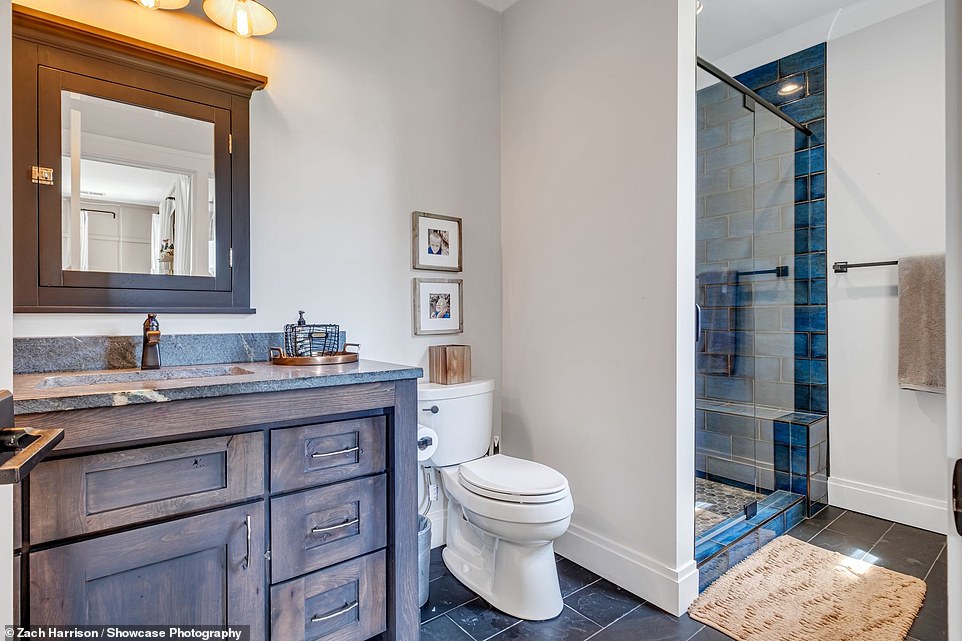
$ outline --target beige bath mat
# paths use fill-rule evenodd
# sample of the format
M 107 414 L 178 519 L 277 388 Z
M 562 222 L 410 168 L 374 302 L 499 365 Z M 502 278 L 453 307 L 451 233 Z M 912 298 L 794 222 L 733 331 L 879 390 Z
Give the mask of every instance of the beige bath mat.
M 924 600 L 926 589 L 924 581 L 819 548 L 788 536 L 783 536 L 776 539 L 727 572 L 702 593 L 689 609 L 690 616 L 740 641 L 900 641 L 904 640 Z

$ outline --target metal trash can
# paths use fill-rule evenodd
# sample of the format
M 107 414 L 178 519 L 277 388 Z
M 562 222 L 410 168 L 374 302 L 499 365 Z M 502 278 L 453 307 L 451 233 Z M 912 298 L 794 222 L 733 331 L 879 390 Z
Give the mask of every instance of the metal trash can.
M 428 600 L 429 594 L 429 590 L 431 551 L 431 520 L 424 516 L 418 514 L 418 587 L 419 607 L 424 605 Z

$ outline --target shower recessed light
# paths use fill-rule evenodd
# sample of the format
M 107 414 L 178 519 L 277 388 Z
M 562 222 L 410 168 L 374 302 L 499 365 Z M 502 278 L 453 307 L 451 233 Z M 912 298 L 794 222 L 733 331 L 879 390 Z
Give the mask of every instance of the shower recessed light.
M 787 96 L 795 93 L 803 89 L 803 85 L 795 82 L 787 82 L 779 88 L 777 93 L 782 96 Z

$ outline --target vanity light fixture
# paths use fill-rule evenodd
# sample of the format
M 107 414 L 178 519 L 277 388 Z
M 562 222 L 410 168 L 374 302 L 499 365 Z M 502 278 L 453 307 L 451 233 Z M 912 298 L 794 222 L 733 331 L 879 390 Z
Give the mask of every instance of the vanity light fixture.
M 787 96 L 795 93 L 803 89 L 803 85 L 795 82 L 787 82 L 779 88 L 777 93 L 782 96 Z
M 156 9 L 175 10 L 184 8 L 188 4 L 190 0 L 132 0 L 141 6 L 148 9 Z
M 215 23 L 225 29 L 230 30 L 242 37 L 259 36 L 269 34 L 277 28 L 277 20 L 271 11 L 255 0 L 204 0 L 203 9 L 206 15 Z

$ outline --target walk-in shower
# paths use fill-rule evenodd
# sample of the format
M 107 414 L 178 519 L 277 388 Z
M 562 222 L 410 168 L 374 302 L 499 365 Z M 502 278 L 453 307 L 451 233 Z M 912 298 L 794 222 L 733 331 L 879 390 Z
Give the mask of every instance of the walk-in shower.
M 813 368 L 812 342 L 824 343 L 824 321 L 818 327 L 818 305 L 824 318 L 824 247 L 813 265 L 810 227 L 815 209 L 820 207 L 820 229 L 824 227 L 824 183 L 824 69 L 824 46 L 780 60 L 733 78 L 706 62 L 699 59 L 696 258 L 698 321 L 696 376 L 696 556 L 701 563 L 719 554 L 758 525 L 770 525 L 770 536 L 780 533 L 789 522 L 773 525 L 765 521 L 790 509 L 796 520 L 809 511 L 814 474 L 823 469 L 819 439 L 827 435 L 825 408 L 813 401 Z M 812 176 L 813 123 L 822 129 L 818 142 L 821 188 Z M 824 358 L 813 367 L 824 369 Z

